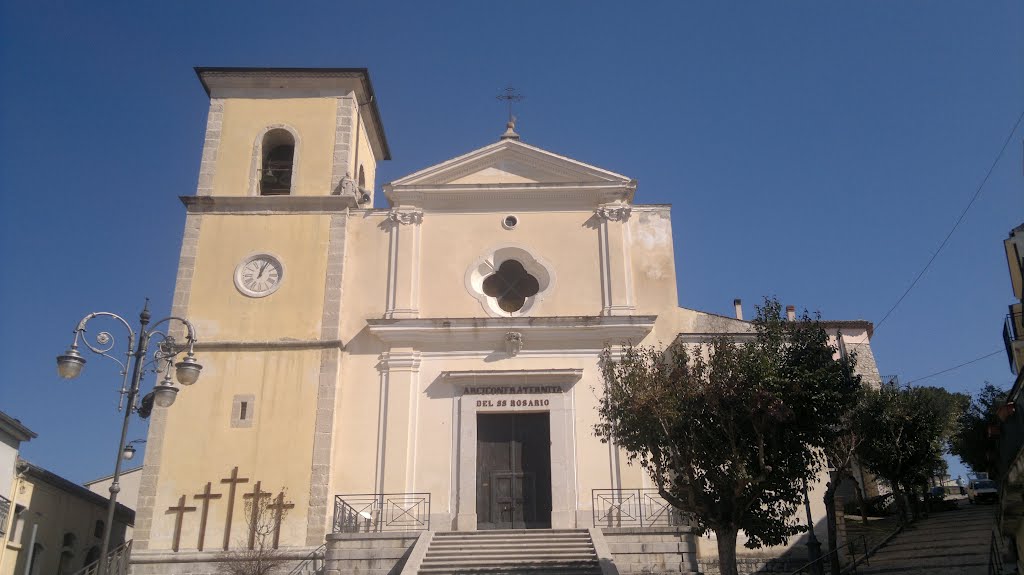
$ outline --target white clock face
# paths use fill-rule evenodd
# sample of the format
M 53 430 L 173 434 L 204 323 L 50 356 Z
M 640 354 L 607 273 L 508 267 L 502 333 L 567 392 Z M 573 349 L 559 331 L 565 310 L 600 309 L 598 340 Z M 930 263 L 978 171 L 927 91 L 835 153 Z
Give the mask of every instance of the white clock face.
M 279 259 L 266 254 L 257 254 L 247 258 L 240 263 L 235 272 L 235 284 L 238 290 L 251 297 L 263 297 L 269 295 L 278 289 L 283 278 L 283 269 Z

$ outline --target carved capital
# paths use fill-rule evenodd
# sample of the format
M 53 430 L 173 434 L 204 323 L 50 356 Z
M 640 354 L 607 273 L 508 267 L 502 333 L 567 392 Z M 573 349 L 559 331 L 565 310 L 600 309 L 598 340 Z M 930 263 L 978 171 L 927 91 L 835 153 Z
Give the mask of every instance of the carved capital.
M 422 210 L 413 210 L 394 208 L 388 212 L 388 220 L 394 223 L 403 225 L 418 224 L 422 222 L 423 216 Z
M 628 205 L 622 204 L 600 205 L 595 211 L 596 214 L 599 218 L 610 221 L 626 221 L 629 217 L 632 208 Z

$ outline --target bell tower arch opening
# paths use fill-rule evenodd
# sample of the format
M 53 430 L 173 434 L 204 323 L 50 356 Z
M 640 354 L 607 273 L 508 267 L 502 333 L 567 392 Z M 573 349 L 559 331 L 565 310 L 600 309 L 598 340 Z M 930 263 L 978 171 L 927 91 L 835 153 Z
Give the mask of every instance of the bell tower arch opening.
M 274 128 L 269 130 L 264 134 L 260 145 L 261 159 L 259 178 L 259 195 L 263 196 L 278 195 L 290 195 L 291 191 L 294 172 L 295 146 L 295 138 L 291 132 L 283 128 Z

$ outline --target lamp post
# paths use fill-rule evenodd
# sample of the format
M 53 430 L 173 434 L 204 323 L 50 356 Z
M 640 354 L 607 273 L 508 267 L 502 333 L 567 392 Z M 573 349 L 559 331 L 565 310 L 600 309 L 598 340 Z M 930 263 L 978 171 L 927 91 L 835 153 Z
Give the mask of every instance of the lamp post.
M 814 523 L 812 519 L 807 482 L 805 480 L 804 485 L 804 504 L 807 518 L 808 532 L 808 539 L 807 544 L 809 561 L 812 562 L 810 570 L 811 575 L 821 575 L 823 570 L 821 562 L 819 560 L 821 556 L 821 545 L 816 536 L 814 529 Z
M 174 403 L 178 390 L 171 378 L 171 367 L 175 367 L 175 376 L 180 385 L 191 385 L 197 381 L 202 367 L 195 359 L 193 351 L 196 340 L 194 326 L 187 320 L 174 315 L 157 321 L 147 330 L 151 318 L 147 298 L 145 306 L 139 316 L 139 329 L 137 334 L 128 321 L 116 314 L 108 312 L 93 312 L 82 318 L 76 327 L 72 344 L 57 360 L 58 375 L 62 378 L 71 380 L 80 374 L 87 361 L 78 350 L 79 341 L 91 352 L 115 361 L 121 366 L 122 381 L 118 411 L 125 410 L 112 481 L 109 489 L 110 495 L 97 575 L 104 575 L 108 565 L 107 558 L 114 521 L 122 459 L 134 454 L 134 447 L 126 441 L 131 414 L 141 411 L 145 417 L 153 406 L 168 407 Z M 108 331 L 100 331 L 95 338 L 95 346 L 84 337 L 88 322 L 97 317 L 111 318 L 121 323 L 128 332 L 128 349 L 124 363 L 109 352 L 115 348 L 115 339 Z M 139 394 L 140 384 L 144 374 L 152 363 L 154 372 L 164 372 L 164 377 L 140 401 Z M 165 323 L 170 327 L 175 321 L 186 329 L 185 342 L 180 343 L 168 332 L 155 329 Z M 151 360 L 147 360 L 150 344 L 155 340 L 157 344 Z M 187 355 L 175 364 L 175 358 L 187 350 Z

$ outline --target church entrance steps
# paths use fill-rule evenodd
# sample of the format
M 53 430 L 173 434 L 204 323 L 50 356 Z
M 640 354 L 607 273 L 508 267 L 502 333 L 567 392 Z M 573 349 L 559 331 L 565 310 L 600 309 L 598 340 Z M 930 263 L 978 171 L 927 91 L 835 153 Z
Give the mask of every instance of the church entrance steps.
M 490 575 L 530 573 L 577 575 L 599 575 L 601 571 L 599 559 L 589 532 L 585 530 L 561 530 L 510 530 L 467 532 L 438 532 L 434 534 L 426 553 L 418 569 L 418 574 L 453 574 L 486 573 Z

